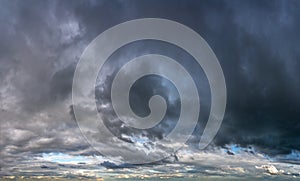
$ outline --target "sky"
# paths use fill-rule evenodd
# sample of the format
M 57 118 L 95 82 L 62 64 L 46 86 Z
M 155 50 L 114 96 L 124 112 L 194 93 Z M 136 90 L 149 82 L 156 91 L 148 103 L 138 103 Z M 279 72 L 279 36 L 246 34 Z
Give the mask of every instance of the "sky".
M 94 155 L 102 155 L 92 148 L 81 133 L 75 120 L 72 103 L 72 83 L 75 69 L 81 55 L 90 42 L 105 30 L 125 21 L 141 18 L 162 18 L 176 21 L 189 27 L 201 35 L 211 47 L 218 59 L 223 70 L 227 89 L 227 105 L 225 115 L 219 131 L 207 150 L 221 149 L 229 145 L 237 145 L 244 148 L 251 146 L 261 153 L 273 157 L 284 155 L 295 155 L 300 148 L 300 81 L 299 77 L 300 61 L 300 23 L 300 2 L 296 0 L 252 1 L 225 0 L 221 1 L 138 0 L 68 1 L 31 1 L 1 0 L 0 11 L 0 129 L 0 167 L 4 174 L 11 173 L 10 169 L 26 160 L 47 158 L 52 155 L 72 155 L 81 160 L 81 155 L 89 158 Z M 195 78 L 201 101 L 201 113 L 196 127 L 185 148 L 197 154 L 197 147 L 209 114 L 211 100 L 208 82 L 201 67 L 194 66 L 193 57 L 181 49 L 168 43 L 148 40 L 143 42 L 134 42 L 121 48 L 112 55 L 99 73 L 95 90 L 98 110 L 102 114 L 105 124 L 119 140 L 127 142 L 136 142 L 135 146 L 148 150 L 154 145 L 142 145 L 144 139 L 153 141 L 161 139 L 174 128 L 180 110 L 178 93 L 172 83 L 160 77 L 153 76 L 145 77 L 136 82 L 131 90 L 130 103 L 136 114 L 144 116 L 149 114 L 148 102 L 150 97 L 157 93 L 166 98 L 168 106 L 167 113 L 163 121 L 155 127 L 143 132 L 123 126 L 114 113 L 110 101 L 110 88 L 113 77 L 124 63 L 135 57 L 149 53 L 158 53 L 172 57 L 185 65 Z M 108 151 L 114 143 L 112 139 L 101 138 Z M 163 150 L 164 146 L 160 145 L 158 149 Z

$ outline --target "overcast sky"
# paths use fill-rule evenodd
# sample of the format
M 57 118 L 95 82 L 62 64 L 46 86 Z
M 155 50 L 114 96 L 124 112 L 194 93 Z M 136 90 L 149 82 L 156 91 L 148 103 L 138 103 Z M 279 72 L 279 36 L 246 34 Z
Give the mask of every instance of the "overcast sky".
M 77 1 L 20 1 L 0 0 L 0 108 L 1 138 L 0 143 L 1 167 L 16 164 L 18 160 L 44 153 L 57 152 L 90 155 L 97 154 L 84 139 L 74 119 L 71 96 L 73 75 L 77 63 L 86 46 L 103 31 L 122 22 L 138 18 L 164 18 L 179 22 L 191 28 L 202 36 L 213 49 L 223 69 L 226 81 L 228 97 L 226 113 L 221 127 L 211 146 L 222 146 L 226 144 L 237 144 L 242 146 L 253 145 L 263 152 L 269 154 L 290 153 L 291 150 L 300 150 L 300 72 L 300 23 L 300 1 L 295 0 L 255 1 L 199 1 L 155 0 Z M 115 74 L 123 60 L 151 52 L 159 53 L 186 61 L 192 61 L 192 57 L 177 47 L 160 42 L 148 41 L 133 43 L 121 49 L 109 59 L 109 63 L 105 64 L 104 78 L 99 76 L 97 94 L 99 112 L 103 111 L 106 124 L 121 139 L 129 141 L 120 135 L 140 134 L 135 130 L 120 128 L 120 122 L 116 120 L 111 110 L 100 107 L 110 102 L 108 94 L 111 83 L 111 76 Z M 157 92 L 166 97 L 169 106 L 166 119 L 161 125 L 148 131 L 144 136 L 150 139 L 159 139 L 173 128 L 180 108 L 175 104 L 178 100 L 178 94 L 171 83 L 158 77 L 146 77 L 144 81 L 138 82 L 132 90 L 131 105 L 142 116 L 150 112 L 146 106 L 150 96 Z M 193 63 L 185 65 L 201 83 L 197 84 L 203 102 L 201 106 L 204 111 L 189 143 L 191 148 L 199 141 L 210 106 L 210 95 L 207 80 L 200 67 L 194 68 Z

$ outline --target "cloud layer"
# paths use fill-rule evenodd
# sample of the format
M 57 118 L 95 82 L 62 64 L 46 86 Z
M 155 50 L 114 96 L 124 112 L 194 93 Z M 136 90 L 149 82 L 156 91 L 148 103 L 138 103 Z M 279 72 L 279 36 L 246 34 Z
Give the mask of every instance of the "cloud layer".
M 212 48 L 217 56 L 224 71 L 228 91 L 228 101 L 226 113 L 222 126 L 213 144 L 219 146 L 231 143 L 243 145 L 254 145 L 268 154 L 288 153 L 296 149 L 300 149 L 300 118 L 300 81 L 299 76 L 300 60 L 300 23 L 299 1 L 275 1 L 271 3 L 264 1 L 224 1 L 220 2 L 172 1 L 73 1 L 69 3 L 62 1 L 3 1 L 0 5 L 0 108 L 1 138 L 0 142 L 1 166 L 17 164 L 19 160 L 33 155 L 52 152 L 64 152 L 89 155 L 97 154 L 82 137 L 72 114 L 71 88 L 74 71 L 80 56 L 86 46 L 99 34 L 113 25 L 132 19 L 150 17 L 165 18 L 180 22 L 190 27 L 200 34 Z M 197 80 L 202 103 L 201 107 L 202 113 L 194 133 L 189 142 L 190 146 L 197 145 L 207 119 L 210 102 L 207 80 L 200 67 L 193 67 L 193 58 L 182 51 L 161 42 L 138 42 L 122 49 L 112 58 L 103 71 L 104 77 L 99 78 L 98 108 L 106 117 L 108 127 L 117 130 L 113 132 L 121 139 L 129 141 L 126 136 L 131 135 L 136 131 L 120 128 L 122 123 L 115 121 L 109 102 L 109 86 L 115 72 L 125 59 L 151 52 L 166 54 L 186 63 L 187 68 Z M 150 139 L 160 139 L 174 127 L 179 108 L 176 104 L 179 100 L 176 92 L 168 82 L 162 79 L 150 78 L 132 90 L 131 99 L 134 110 L 142 115 L 149 112 L 146 106 L 148 97 L 157 92 L 164 93 L 170 106 L 165 120 L 160 126 L 140 134 Z

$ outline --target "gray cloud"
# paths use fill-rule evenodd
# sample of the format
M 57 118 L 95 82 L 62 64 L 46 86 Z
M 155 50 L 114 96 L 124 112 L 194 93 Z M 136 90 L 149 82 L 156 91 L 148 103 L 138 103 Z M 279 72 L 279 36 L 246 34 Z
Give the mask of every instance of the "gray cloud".
M 72 1 L 72 3 L 63 1 L 1 1 L 0 12 L 0 114 L 1 131 L 0 150 L 2 161 L 1 165 L 14 163 L 26 156 L 46 152 L 68 152 L 74 154 L 95 154 L 82 137 L 72 115 L 70 94 L 74 69 L 81 54 L 90 41 L 107 28 L 130 19 L 149 17 L 167 18 L 183 23 L 198 32 L 210 45 L 216 54 L 224 70 L 228 91 L 228 102 L 226 115 L 221 128 L 215 140 L 216 145 L 235 143 L 243 145 L 255 145 L 267 153 L 286 153 L 293 149 L 299 149 L 300 141 L 299 135 L 300 125 L 298 120 L 300 104 L 299 54 L 300 43 L 299 34 L 300 5 L 298 1 L 275 1 L 271 3 L 264 1 L 208 1 L 204 3 L 195 1 L 145 1 Z M 190 142 L 192 144 L 198 141 L 207 119 L 210 102 L 209 93 L 205 76 L 191 63 L 186 63 L 187 67 L 199 81 L 198 86 L 201 95 L 203 112 Z M 103 89 L 98 96 L 102 113 L 106 115 L 108 124 L 120 138 L 122 134 L 131 134 L 135 131 L 128 129 L 119 129 L 121 122 L 109 122 L 114 117 L 109 105 L 108 89 Z M 166 121 L 162 126 L 151 130 L 145 134 L 152 139 L 160 139 L 176 122 L 173 118 L 177 116 L 178 107 L 172 105 Z M 145 96 L 148 97 L 157 90 L 148 90 L 147 82 L 131 92 L 137 109 L 141 107 L 145 108 Z M 148 53 L 155 50 L 149 50 L 151 43 L 145 43 L 131 48 L 123 54 L 125 58 L 135 56 L 139 53 Z M 112 74 L 118 69 L 122 62 L 113 59 L 104 72 L 107 77 L 101 82 L 106 86 L 110 84 Z M 166 48 L 160 43 L 161 52 L 192 63 L 192 58 L 171 48 Z M 179 101 L 174 93 L 170 102 Z M 173 92 L 168 84 L 165 90 Z M 144 115 L 146 111 L 141 109 L 140 113 Z M 159 85 L 166 85 L 162 80 Z

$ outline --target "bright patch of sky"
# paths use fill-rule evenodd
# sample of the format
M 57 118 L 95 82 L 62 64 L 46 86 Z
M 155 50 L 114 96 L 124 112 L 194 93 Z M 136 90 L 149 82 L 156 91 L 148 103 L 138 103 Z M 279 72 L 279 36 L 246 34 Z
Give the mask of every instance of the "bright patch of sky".
M 82 156 L 80 155 L 76 156 L 63 153 L 57 152 L 53 152 L 49 153 L 44 153 L 42 154 L 42 158 L 47 161 L 59 163 L 71 164 L 86 163 L 93 163 L 97 161 L 98 159 L 96 157 L 88 156 Z

